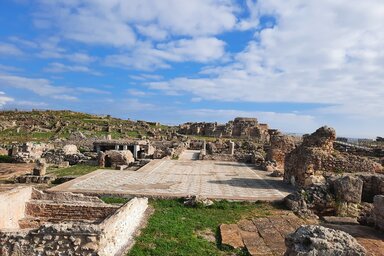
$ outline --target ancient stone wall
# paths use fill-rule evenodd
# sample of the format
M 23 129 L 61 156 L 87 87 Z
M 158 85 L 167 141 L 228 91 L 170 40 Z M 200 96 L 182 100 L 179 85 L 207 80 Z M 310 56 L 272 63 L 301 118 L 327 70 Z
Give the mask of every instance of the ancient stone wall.
M 240 137 L 257 139 L 261 141 L 266 141 L 269 139 L 268 130 L 268 125 L 264 124 L 259 124 L 256 118 L 241 118 L 239 117 L 223 125 L 215 123 L 208 123 L 204 122 L 194 123 L 189 122 L 179 126 L 178 132 L 182 134 L 191 135 L 203 136 L 226 137 Z
M 383 170 L 383 167 L 379 164 L 366 158 L 339 152 L 333 150 L 333 143 L 336 137 L 336 134 L 334 129 L 327 127 L 320 127 L 317 131 L 310 135 L 304 136 L 302 144 L 286 155 L 285 162 L 285 167 L 284 180 L 300 187 L 309 186 L 319 180 L 325 172 L 342 173 L 371 172 L 379 172 Z
M 40 255 L 79 255 L 83 256 L 90 255 L 100 255 L 97 253 L 98 247 L 98 241 L 100 240 L 101 232 L 100 228 L 96 225 L 89 224 L 69 223 L 63 224 L 43 224 L 40 228 L 33 230 L 22 230 L 15 232 L 0 231 L 0 244 L 2 245 L 0 249 L 0 255 L 5 256 L 21 255 L 25 256 Z
M 122 207 L 114 214 L 101 223 L 101 228 L 103 231 L 100 241 L 99 246 L 100 247 L 99 251 L 100 255 L 109 255 L 122 254 L 127 245 L 133 241 L 133 235 L 135 231 L 140 225 L 144 214 L 148 206 L 148 198 L 134 198 Z
M 122 206 L 115 206 L 106 204 L 96 197 L 83 196 L 66 192 L 58 193 L 45 193 L 29 188 L 29 191 L 13 190 L 20 197 L 26 197 L 23 202 L 27 201 L 26 214 L 14 218 L 12 229 L 0 227 L 0 255 L 5 256 L 23 255 L 27 256 L 38 255 L 97 255 L 104 256 L 123 255 L 125 249 L 132 243 L 133 235 L 140 224 L 148 205 L 148 200 L 144 198 L 134 198 Z M 0 201 L 1 207 L 4 202 Z M 13 199 L 8 196 L 8 200 Z M 2 210 L 0 214 L 4 214 Z
M 109 216 L 115 212 L 117 208 L 113 206 L 105 205 L 95 205 L 94 203 L 90 203 L 72 204 L 60 202 L 60 201 L 56 203 L 51 201 L 31 201 L 26 203 L 26 215 L 41 218 L 46 218 L 52 221 L 80 220 L 100 221 Z
M 276 163 L 276 168 L 279 169 L 284 170 L 284 163 L 286 154 L 290 153 L 295 147 L 295 142 L 294 140 L 291 136 L 287 136 L 280 133 L 279 133 L 272 135 L 270 138 L 270 145 L 267 151 L 266 160 L 269 161 Z

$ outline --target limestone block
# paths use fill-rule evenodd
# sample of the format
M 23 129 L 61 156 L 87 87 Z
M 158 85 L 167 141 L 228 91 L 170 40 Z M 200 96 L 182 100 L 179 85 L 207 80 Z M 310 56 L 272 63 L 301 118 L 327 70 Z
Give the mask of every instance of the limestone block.
M 336 199 L 341 202 L 354 203 L 361 203 L 362 192 L 363 188 L 363 181 L 360 179 L 356 177 L 349 176 L 345 176 L 345 177 L 338 179 L 334 181 L 334 186 Z

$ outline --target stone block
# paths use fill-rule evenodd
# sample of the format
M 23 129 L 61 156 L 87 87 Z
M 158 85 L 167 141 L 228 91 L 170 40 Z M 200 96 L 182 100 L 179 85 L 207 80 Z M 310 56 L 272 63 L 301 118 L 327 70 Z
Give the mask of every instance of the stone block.
M 337 200 L 341 202 L 354 203 L 361 203 L 362 194 L 363 186 L 363 181 L 359 178 L 350 176 L 346 176 L 341 178 L 334 181 L 334 187 L 336 199 Z

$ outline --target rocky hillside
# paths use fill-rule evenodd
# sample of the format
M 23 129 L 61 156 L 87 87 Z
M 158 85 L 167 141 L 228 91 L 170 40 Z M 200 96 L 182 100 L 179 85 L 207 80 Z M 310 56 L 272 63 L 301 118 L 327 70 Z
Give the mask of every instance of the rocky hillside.
M 100 116 L 70 111 L 54 111 L 49 110 L 45 111 L 0 111 L 0 143 L 35 141 L 45 141 L 63 139 L 76 139 L 76 137 L 98 138 L 102 138 L 109 134 L 115 139 L 120 138 L 159 138 L 170 134 L 172 127 L 162 125 L 154 122 L 136 121 L 126 120 L 115 118 L 108 116 Z

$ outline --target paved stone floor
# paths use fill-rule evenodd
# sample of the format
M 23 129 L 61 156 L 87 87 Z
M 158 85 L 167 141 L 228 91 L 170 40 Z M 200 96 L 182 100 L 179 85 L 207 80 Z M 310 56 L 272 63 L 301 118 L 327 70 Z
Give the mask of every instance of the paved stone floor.
M 288 212 L 282 212 L 278 215 L 260 218 L 244 219 L 235 224 L 224 224 L 220 225 L 220 229 L 222 244 L 229 245 L 236 248 L 246 248 L 250 255 L 271 256 L 276 255 L 283 255 L 286 250 L 285 241 L 284 242 L 285 236 L 295 231 L 300 226 L 306 224 L 310 224 L 299 218 L 292 213 Z
M 221 240 L 222 244 L 229 245 L 236 248 L 246 248 L 249 254 L 253 256 L 275 256 L 283 255 L 286 250 L 285 241 L 285 237 L 289 234 L 294 232 L 299 226 L 304 225 L 320 224 L 327 227 L 344 231 L 356 238 L 358 242 L 367 250 L 367 256 L 384 256 L 384 234 L 371 227 L 364 226 L 356 224 L 352 225 L 348 224 L 335 224 L 319 223 L 315 220 L 304 220 L 298 217 L 291 212 L 286 211 L 282 211 L 276 215 L 260 218 L 244 219 L 235 224 L 224 224 L 220 225 Z
M 257 170 L 252 167 L 242 163 L 230 162 L 206 161 L 194 160 L 197 152 L 187 151 L 181 156 L 179 160 L 154 160 L 142 168 L 136 171 L 98 170 L 89 174 L 55 187 L 50 190 L 57 191 L 67 191 L 94 194 L 112 194 L 157 197 L 183 197 L 189 195 L 199 195 L 214 199 L 245 200 L 252 200 L 250 201 L 262 200 L 269 201 L 282 199 L 291 192 L 291 188 L 282 182 L 281 178 L 268 177 L 266 172 Z

